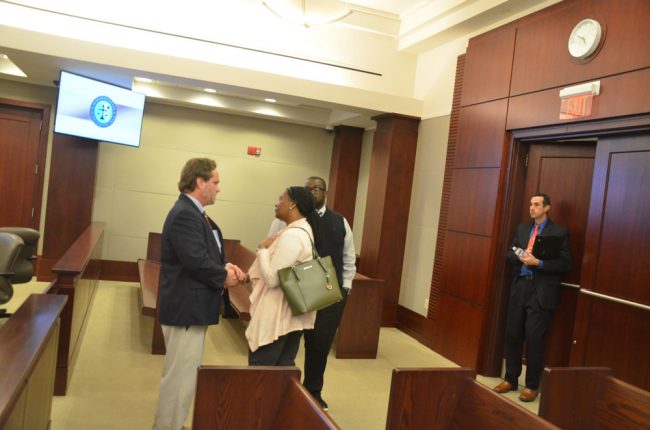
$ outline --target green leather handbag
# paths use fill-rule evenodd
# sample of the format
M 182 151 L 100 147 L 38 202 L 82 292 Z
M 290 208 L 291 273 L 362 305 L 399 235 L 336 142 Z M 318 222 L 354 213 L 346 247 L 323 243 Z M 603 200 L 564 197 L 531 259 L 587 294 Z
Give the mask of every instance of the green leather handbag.
M 280 286 L 291 309 L 293 315 L 297 316 L 309 312 L 319 310 L 338 302 L 343 299 L 340 289 L 335 269 L 330 256 L 324 257 L 319 256 L 310 235 L 306 230 L 299 227 L 292 228 L 299 228 L 308 234 L 312 245 L 313 260 L 300 263 L 278 270 L 278 275 Z

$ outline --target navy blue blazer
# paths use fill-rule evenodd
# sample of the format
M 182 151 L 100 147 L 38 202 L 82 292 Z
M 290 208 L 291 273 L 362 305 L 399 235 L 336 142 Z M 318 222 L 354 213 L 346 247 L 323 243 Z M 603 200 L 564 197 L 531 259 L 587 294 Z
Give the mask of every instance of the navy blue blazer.
M 533 274 L 533 282 L 536 288 L 538 301 L 542 308 L 550 310 L 554 310 L 558 305 L 560 298 L 562 276 L 571 270 L 572 259 L 570 250 L 568 230 L 564 227 L 555 223 L 549 218 L 547 224 L 539 235 L 542 236 L 559 236 L 564 238 L 558 258 L 543 260 L 543 268 L 533 267 L 529 267 Z M 519 224 L 514 240 L 510 248 L 507 253 L 508 260 L 514 265 L 513 274 L 513 282 L 517 279 L 521 270 L 522 264 L 512 249 L 512 247 L 517 247 L 526 249 L 534 221 Z
M 226 260 L 215 239 L 212 230 L 195 204 L 185 194 L 181 194 L 167 216 L 162 232 L 160 286 L 160 322 L 165 325 L 180 326 L 218 324 L 220 304 L 227 272 L 225 268 Z M 223 239 L 220 229 L 211 221 L 212 226 L 217 232 L 222 245 Z

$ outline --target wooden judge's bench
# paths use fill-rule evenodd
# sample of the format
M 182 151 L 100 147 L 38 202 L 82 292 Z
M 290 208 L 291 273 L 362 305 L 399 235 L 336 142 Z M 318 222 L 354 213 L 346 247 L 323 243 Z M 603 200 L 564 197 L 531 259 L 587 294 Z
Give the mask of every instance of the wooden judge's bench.
M 357 273 L 354 278 L 351 292 L 348 296 L 343 316 L 339 328 L 335 346 L 337 358 L 376 358 L 378 346 L 383 299 L 384 281 L 370 278 Z M 151 232 L 148 239 L 147 258 L 138 261 L 141 290 L 141 313 L 155 318 L 152 342 L 152 354 L 165 354 L 165 348 L 157 308 L 160 267 L 160 252 L 161 234 Z M 226 302 L 224 318 L 238 318 L 243 321 L 250 321 L 250 295 L 252 288 L 251 283 L 242 283 L 229 289 L 224 297 Z M 224 248 L 228 261 L 247 271 L 255 259 L 255 253 L 242 245 L 239 240 L 224 239 Z

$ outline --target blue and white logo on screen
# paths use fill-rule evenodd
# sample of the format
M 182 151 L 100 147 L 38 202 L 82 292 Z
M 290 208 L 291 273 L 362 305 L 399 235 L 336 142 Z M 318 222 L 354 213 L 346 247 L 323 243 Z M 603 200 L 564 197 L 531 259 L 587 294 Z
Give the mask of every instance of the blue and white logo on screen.
M 93 100 L 90 110 L 90 116 L 93 122 L 98 126 L 104 128 L 111 126 L 115 120 L 117 112 L 115 103 L 107 96 L 99 96 Z

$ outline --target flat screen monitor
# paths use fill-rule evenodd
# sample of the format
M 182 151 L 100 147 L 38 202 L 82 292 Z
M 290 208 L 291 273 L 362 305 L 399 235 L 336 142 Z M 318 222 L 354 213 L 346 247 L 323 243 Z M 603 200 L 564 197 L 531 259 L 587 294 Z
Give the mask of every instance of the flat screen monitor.
M 54 128 L 54 132 L 136 147 L 140 146 L 140 139 L 145 99 L 145 95 L 131 90 L 61 70 Z

